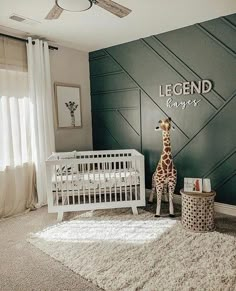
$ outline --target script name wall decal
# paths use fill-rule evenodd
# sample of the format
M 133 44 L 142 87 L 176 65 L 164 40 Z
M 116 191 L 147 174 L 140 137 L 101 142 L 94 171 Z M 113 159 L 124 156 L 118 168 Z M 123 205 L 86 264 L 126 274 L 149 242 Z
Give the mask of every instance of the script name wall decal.
M 202 99 L 193 99 L 177 101 L 173 101 L 173 99 L 171 96 L 189 95 L 198 94 L 205 94 L 211 91 L 213 86 L 211 81 L 209 80 L 200 80 L 198 81 L 193 81 L 179 82 L 175 84 L 160 85 L 159 90 L 160 97 L 169 97 L 166 102 L 166 106 L 169 108 L 176 108 L 180 107 L 180 108 L 184 109 L 188 106 L 192 106 L 191 105 L 195 107 L 199 104 Z

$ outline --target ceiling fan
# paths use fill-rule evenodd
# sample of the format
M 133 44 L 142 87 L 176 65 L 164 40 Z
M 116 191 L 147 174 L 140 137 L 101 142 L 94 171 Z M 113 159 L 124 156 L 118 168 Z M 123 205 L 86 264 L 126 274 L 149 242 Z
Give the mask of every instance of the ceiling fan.
M 49 12 L 45 18 L 45 19 L 49 20 L 58 19 L 63 11 L 78 12 L 86 11 L 92 7 L 92 5 L 96 5 L 121 18 L 122 18 L 128 15 L 132 10 L 117 3 L 111 0 L 55 0 L 55 3 L 53 7 Z

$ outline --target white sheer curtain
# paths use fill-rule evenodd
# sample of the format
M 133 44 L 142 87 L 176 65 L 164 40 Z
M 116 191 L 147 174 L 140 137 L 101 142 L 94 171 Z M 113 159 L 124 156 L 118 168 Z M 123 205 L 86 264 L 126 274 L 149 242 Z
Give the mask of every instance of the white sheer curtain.
M 36 179 L 38 202 L 38 206 L 47 204 L 46 177 L 45 161 L 52 152 L 55 151 L 55 146 L 53 122 L 53 117 L 52 94 L 50 73 L 49 50 L 47 42 L 44 42 L 40 40 L 34 40 L 34 45 L 31 38 L 28 38 L 27 50 L 29 85 L 29 93 L 30 99 L 33 105 L 33 127 L 34 131 L 33 148 L 33 161 L 35 162 L 36 170 Z
M 0 218 L 5 217 L 19 213 L 23 211 L 27 208 L 32 208 L 34 203 L 34 165 L 32 159 L 31 142 L 32 138 L 31 129 L 31 118 L 32 106 L 29 98 L 26 48 L 24 43 L 7 38 L 0 37 Z

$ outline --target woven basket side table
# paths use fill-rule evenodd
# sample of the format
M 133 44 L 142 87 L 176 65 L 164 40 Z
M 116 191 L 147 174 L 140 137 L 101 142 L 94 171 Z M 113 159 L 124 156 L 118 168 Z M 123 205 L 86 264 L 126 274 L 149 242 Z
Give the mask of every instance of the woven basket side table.
M 195 193 L 185 192 L 181 188 L 180 192 L 182 196 L 182 223 L 183 227 L 189 230 L 197 232 L 203 232 L 214 231 L 215 227 L 214 218 L 215 218 L 214 207 L 214 198 L 216 194 L 214 191 L 207 193 Z

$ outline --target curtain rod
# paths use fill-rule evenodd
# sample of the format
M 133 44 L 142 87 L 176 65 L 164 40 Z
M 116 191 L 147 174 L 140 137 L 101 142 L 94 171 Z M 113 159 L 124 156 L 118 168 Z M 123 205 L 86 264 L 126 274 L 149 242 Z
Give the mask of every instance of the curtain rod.
M 27 41 L 29 40 L 21 38 L 10 35 L 5 34 L 1 33 L 0 32 L 0 36 L 6 37 L 17 40 L 25 42 L 29 42 Z M 50 46 L 49 44 L 49 49 L 54 50 L 58 50 L 58 47 Z M 35 44 L 35 41 L 34 41 L 31 43 Z

